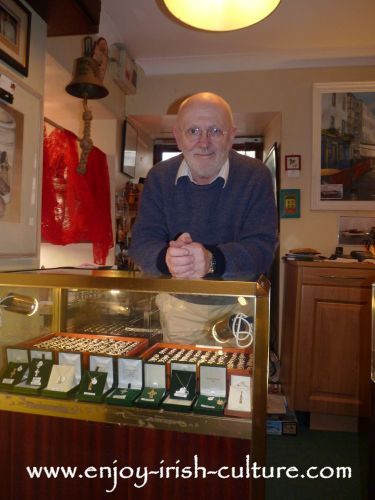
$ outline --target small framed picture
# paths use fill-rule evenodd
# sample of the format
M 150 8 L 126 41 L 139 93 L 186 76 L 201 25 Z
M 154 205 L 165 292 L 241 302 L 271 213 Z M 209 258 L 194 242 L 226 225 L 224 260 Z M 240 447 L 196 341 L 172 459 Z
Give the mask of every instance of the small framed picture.
M 300 218 L 300 189 L 281 189 L 280 192 L 280 218 Z
M 297 171 L 301 170 L 301 155 L 286 155 L 285 158 L 285 170 L 290 171 Z
M 28 75 L 30 40 L 31 20 L 31 13 L 19 0 L 0 0 L 0 58 L 24 76 Z

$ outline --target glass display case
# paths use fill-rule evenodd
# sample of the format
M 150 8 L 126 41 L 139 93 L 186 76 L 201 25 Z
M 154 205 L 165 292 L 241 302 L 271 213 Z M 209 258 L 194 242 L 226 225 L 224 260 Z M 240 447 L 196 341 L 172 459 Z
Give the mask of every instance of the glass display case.
M 268 378 L 269 284 L 262 276 L 257 282 L 213 280 L 180 280 L 168 278 L 154 278 L 130 272 L 86 270 L 40 271 L 0 273 L 0 413 L 9 412 L 124 426 L 206 436 L 216 436 L 251 443 L 251 461 L 264 466 L 266 435 L 265 427 Z M 193 307 L 207 307 L 207 318 L 197 326 L 197 315 L 190 317 L 192 330 L 199 330 L 196 342 L 178 342 L 165 341 L 164 295 L 178 300 L 173 313 L 180 313 L 183 303 Z M 262 498 L 262 486 L 257 485 L 258 492 L 256 498 Z

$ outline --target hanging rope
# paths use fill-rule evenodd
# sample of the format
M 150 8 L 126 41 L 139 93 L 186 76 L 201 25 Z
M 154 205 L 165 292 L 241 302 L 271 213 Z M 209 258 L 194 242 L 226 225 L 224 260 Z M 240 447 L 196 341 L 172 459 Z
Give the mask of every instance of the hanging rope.
M 77 172 L 83 176 L 86 172 L 86 168 L 88 156 L 93 147 L 93 142 L 90 137 L 91 127 L 92 113 L 89 109 L 87 105 L 87 99 L 86 96 L 83 100 L 83 105 L 84 111 L 82 115 L 84 123 L 83 138 L 78 142 L 80 143 L 81 153 L 79 163 L 77 168 Z

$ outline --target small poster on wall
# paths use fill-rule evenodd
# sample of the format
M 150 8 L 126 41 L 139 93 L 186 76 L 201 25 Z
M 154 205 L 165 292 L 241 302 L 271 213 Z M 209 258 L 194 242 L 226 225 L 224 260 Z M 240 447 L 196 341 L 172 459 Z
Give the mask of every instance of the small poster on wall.
M 280 218 L 300 218 L 300 189 L 281 189 L 280 192 Z

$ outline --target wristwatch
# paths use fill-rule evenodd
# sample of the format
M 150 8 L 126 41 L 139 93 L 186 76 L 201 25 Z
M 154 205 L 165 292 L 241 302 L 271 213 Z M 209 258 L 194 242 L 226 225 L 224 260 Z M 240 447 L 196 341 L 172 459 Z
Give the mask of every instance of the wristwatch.
M 211 258 L 208 273 L 206 274 L 214 274 L 216 271 L 216 264 L 217 266 L 216 260 L 213 254 L 211 254 Z

